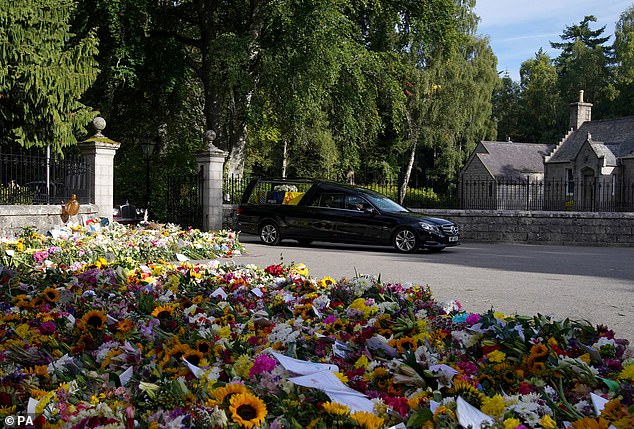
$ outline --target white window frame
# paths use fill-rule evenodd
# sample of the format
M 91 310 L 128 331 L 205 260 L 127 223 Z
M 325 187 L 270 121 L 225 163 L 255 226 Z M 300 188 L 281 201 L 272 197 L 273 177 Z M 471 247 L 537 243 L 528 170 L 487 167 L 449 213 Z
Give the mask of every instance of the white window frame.
M 565 186 L 566 196 L 574 196 L 575 181 L 574 178 L 574 172 L 572 168 L 566 168 L 565 171 Z

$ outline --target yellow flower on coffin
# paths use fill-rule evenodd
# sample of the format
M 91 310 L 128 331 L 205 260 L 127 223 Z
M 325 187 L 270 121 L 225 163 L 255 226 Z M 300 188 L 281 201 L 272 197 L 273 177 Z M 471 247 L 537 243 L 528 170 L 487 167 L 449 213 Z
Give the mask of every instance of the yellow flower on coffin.
M 377 416 L 371 413 L 362 411 L 358 411 L 350 415 L 351 419 L 355 421 L 361 428 L 366 429 L 378 429 L 383 426 L 384 419 Z
M 258 397 L 250 393 L 240 393 L 231 396 L 229 409 L 231 413 L 231 419 L 241 427 L 249 429 L 259 426 L 263 423 L 267 413 L 267 409 L 265 403 Z

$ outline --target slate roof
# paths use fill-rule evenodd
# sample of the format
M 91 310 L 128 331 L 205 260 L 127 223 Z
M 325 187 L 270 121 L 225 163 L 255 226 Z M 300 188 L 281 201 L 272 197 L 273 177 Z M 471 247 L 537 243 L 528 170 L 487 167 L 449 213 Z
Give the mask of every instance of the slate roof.
M 612 153 L 611 157 L 618 158 L 634 155 L 634 116 L 605 120 L 598 120 L 583 123 L 578 130 L 573 131 L 567 139 L 563 141 L 557 149 L 546 162 L 552 163 L 559 162 L 569 162 L 575 158 L 581 147 L 586 140 L 589 132 L 593 143 L 600 143 Z
M 555 148 L 554 144 L 523 143 L 515 142 L 505 142 L 483 141 L 481 143 L 488 153 L 477 153 L 476 155 L 494 177 L 519 177 L 529 173 L 544 173 L 544 157 L 550 153 Z

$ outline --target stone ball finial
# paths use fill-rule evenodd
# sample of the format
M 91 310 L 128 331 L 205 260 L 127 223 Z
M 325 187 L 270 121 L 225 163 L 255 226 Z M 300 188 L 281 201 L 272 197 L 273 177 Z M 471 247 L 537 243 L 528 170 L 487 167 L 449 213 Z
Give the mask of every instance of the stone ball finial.
M 211 129 L 210 129 L 205 132 L 205 139 L 207 142 L 207 149 L 211 152 L 221 152 L 222 150 L 215 146 L 213 143 L 217 135 L 215 131 Z
M 102 132 L 105 128 L 106 126 L 106 122 L 104 118 L 99 116 L 98 116 L 93 119 L 92 124 L 95 129 L 96 133 L 95 136 L 103 136 Z

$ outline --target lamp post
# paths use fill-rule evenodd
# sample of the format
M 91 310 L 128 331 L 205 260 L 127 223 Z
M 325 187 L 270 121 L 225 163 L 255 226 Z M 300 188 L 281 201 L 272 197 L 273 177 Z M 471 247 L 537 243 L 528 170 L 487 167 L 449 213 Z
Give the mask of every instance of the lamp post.
M 149 139 L 144 141 L 141 146 L 143 153 L 144 158 L 146 161 L 146 186 L 145 205 L 145 209 L 148 210 L 150 203 L 150 160 L 155 148 L 156 144 L 154 140 Z

